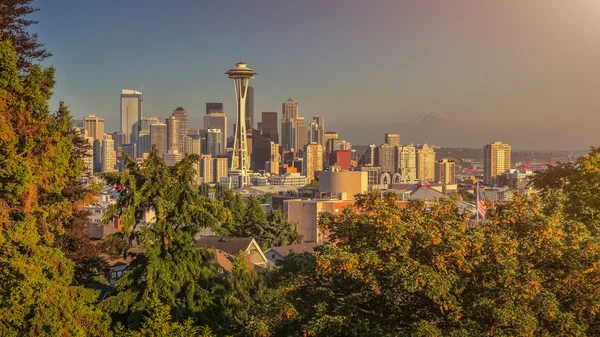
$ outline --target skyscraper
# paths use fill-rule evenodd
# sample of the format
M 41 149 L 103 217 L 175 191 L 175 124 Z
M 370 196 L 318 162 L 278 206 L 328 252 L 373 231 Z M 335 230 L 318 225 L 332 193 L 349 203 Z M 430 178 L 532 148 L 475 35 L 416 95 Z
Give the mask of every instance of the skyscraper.
M 84 127 L 87 133 L 87 136 L 92 138 L 96 140 L 102 141 L 104 134 L 104 118 L 95 116 L 94 114 L 84 117 Z
M 102 172 L 102 145 L 104 134 L 104 118 L 96 116 L 92 114 L 84 118 L 84 125 L 87 136 L 92 139 L 93 153 L 94 171 L 98 172 Z
M 150 153 L 152 147 L 150 131 L 140 131 L 138 136 L 137 151 L 137 155 L 139 158 L 143 158 L 145 153 L 146 154 Z
M 295 121 L 298 116 L 298 104 L 294 102 L 290 97 L 286 102 L 282 104 L 282 108 L 281 131 L 282 135 L 281 144 L 284 150 L 290 150 L 295 147 L 296 133 L 296 121 Z
M 150 132 L 150 125 L 151 125 L 155 123 L 161 123 L 161 119 L 158 117 L 143 117 L 140 124 L 140 131 L 146 131 Z
M 416 182 L 417 178 L 417 163 L 416 148 L 412 145 L 407 145 L 403 146 L 395 146 L 396 154 L 396 161 L 397 165 L 396 170 L 401 176 L 401 181 L 404 183 L 411 183 Z
M 304 151 L 303 166 L 303 173 L 307 178 L 308 183 L 315 180 L 315 171 L 323 171 L 323 147 L 319 144 L 313 141 L 312 143 L 305 145 Z
M 155 123 L 150 126 L 150 133 L 151 145 L 156 147 L 158 154 L 161 158 L 163 154 L 167 153 L 168 146 L 167 143 L 167 125 L 163 123 Z
M 204 130 L 213 129 L 219 129 L 221 132 L 221 144 L 223 144 L 223 148 L 225 148 L 227 141 L 227 124 L 228 124 L 226 115 L 223 111 L 211 110 L 209 114 L 204 116 Z
M 179 153 L 185 154 L 185 137 L 187 136 L 189 129 L 188 113 L 183 107 L 177 107 L 172 114 L 172 118 L 177 119 L 178 135 L 178 149 Z
M 210 154 L 206 154 L 201 157 L 200 161 L 200 165 L 199 174 L 202 182 L 205 183 L 212 183 L 213 181 L 214 174 L 213 167 L 213 162 L 212 157 Z
M 416 162 L 417 166 L 417 180 L 424 181 L 435 182 L 435 165 L 436 164 L 435 157 L 435 150 L 426 144 L 425 143 L 422 147 L 418 148 L 416 152 L 417 158 Z
M 400 134 L 385 133 L 385 143 L 392 146 L 400 146 L 401 144 L 401 138 Z
M 114 149 L 117 153 L 117 156 L 120 156 L 120 152 L 123 145 L 124 143 L 125 145 L 124 140 L 125 136 L 122 132 L 118 131 L 114 131 L 116 132 L 112 132 L 112 138 L 114 142 Z
M 142 102 L 143 98 L 141 92 L 133 90 L 123 89 L 121 95 L 120 107 L 121 125 L 121 132 L 125 134 L 125 144 L 129 144 L 136 141 L 139 130 L 139 123 L 142 118 Z M 136 130 L 132 136 L 132 130 L 134 129 L 134 125 L 138 125 L 138 130 Z
M 228 163 L 228 158 L 226 157 L 218 157 L 213 159 L 213 181 L 217 183 L 221 181 L 221 178 L 225 178 L 228 177 L 228 170 L 229 172 Z
M 113 140 L 111 135 L 106 134 L 103 138 L 102 145 L 102 154 L 101 158 L 102 164 L 102 172 L 111 172 L 115 171 L 116 159 L 116 155 L 114 149 L 114 145 Z
M 237 109 L 236 128 L 234 134 L 234 140 L 231 167 L 231 173 L 229 181 L 230 186 L 235 185 L 242 188 L 250 184 L 249 178 L 250 160 L 248 151 L 246 121 L 246 105 L 248 96 L 249 80 L 254 78 L 257 73 L 242 62 L 238 62 L 235 68 L 228 70 L 225 74 L 234 81 Z M 236 178 L 238 179 L 237 184 L 232 181 Z
M 198 154 L 198 155 L 202 154 L 202 143 L 201 139 L 203 139 L 198 135 L 190 135 L 186 136 L 186 154 Z
M 323 146 L 325 145 L 324 134 L 324 117 L 317 113 L 313 118 L 308 130 L 308 142 L 316 142 Z
M 383 144 L 375 149 L 375 165 L 381 167 L 381 173 L 395 173 L 396 164 L 394 159 L 396 158 L 394 154 L 395 148 L 387 144 Z
M 178 120 L 172 117 L 166 119 L 167 131 L 167 152 L 176 152 L 180 153 L 179 150 L 179 129 Z
M 295 138 L 293 148 L 296 152 L 303 151 L 306 144 L 308 144 L 308 127 L 306 126 L 304 117 L 299 116 L 295 120 L 296 123 L 295 128 Z
M 248 86 L 247 92 L 246 107 L 246 128 L 251 131 L 254 127 L 254 89 L 252 86 Z
M 495 177 L 507 171 L 511 168 L 511 146 L 500 142 L 496 142 L 485 145 L 484 150 L 484 183 L 487 185 L 491 185 L 495 184 Z
M 443 159 L 438 161 L 437 165 L 436 176 L 436 182 L 440 182 L 443 184 L 455 184 L 456 182 L 455 173 L 456 175 L 455 168 L 455 161 L 447 159 Z
M 215 157 L 224 153 L 224 147 L 222 133 L 220 129 L 208 129 L 206 137 L 206 153 L 211 155 Z
M 223 103 L 206 103 L 206 115 L 208 115 L 214 112 L 224 112 L 224 110 Z
M 278 126 L 278 112 L 262 112 L 261 132 L 263 136 L 268 138 L 275 143 L 279 143 Z

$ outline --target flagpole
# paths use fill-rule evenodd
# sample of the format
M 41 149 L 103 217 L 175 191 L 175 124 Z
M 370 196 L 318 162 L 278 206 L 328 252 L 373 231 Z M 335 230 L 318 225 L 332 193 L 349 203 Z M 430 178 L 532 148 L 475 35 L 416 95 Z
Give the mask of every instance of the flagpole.
M 479 202 L 479 181 L 477 181 L 476 184 L 476 226 L 479 222 L 479 212 L 478 208 Z

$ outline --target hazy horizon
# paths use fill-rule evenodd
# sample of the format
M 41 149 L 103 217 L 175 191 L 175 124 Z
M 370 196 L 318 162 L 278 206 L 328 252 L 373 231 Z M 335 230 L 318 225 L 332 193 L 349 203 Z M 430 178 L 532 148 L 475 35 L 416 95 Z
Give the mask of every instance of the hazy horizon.
M 37 0 L 34 4 L 42 10 L 33 16 L 40 22 L 36 29 L 40 39 L 54 55 L 43 63 L 58 68 L 53 107 L 63 99 L 78 118 L 92 113 L 106 118 L 106 131 L 119 130 L 119 96 L 122 88 L 137 89 L 144 85 L 144 115 L 165 117 L 180 105 L 189 111 L 191 127 L 201 127 L 205 102 L 224 102 L 231 126 L 235 116 L 232 84 L 223 73 L 241 58 L 259 73 L 252 83 L 255 89 L 255 120 L 259 121 L 261 111 L 281 111 L 281 103 L 290 97 L 299 103 L 299 113 L 309 121 L 316 112 L 325 117 L 327 131 L 337 131 L 341 137 L 355 144 L 381 143 L 385 132 L 403 134 L 403 142 L 426 142 L 448 147 L 463 146 L 476 148 L 494 140 L 509 143 L 516 149 L 585 149 L 600 143 L 597 139 L 600 120 L 600 68 L 597 63 L 600 58 L 600 2 L 593 0 L 513 0 L 484 2 L 475 0 L 437 1 L 352 1 L 346 0 L 286 2 L 271 0 L 252 2 L 235 0 L 211 2 L 134 0 L 111 6 L 103 2 Z M 416 117 L 431 111 L 442 112 L 456 123 L 434 129 L 409 123 Z

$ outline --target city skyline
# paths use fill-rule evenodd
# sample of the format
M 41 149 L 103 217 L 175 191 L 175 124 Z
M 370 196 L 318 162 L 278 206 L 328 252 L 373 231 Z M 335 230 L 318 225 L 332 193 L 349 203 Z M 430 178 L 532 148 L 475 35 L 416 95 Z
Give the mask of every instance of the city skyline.
M 55 101 L 65 100 L 77 117 L 94 114 L 106 117 L 107 130 L 117 130 L 118 107 L 114 97 L 120 88 L 144 88 L 144 116 L 165 116 L 177 106 L 184 106 L 190 112 L 190 125 L 201 125 L 204 102 L 224 102 L 228 117 L 233 120 L 235 106 L 229 83 L 221 78 L 221 70 L 241 57 L 265 74 L 255 82 L 255 112 L 276 111 L 279 104 L 290 96 L 300 104 L 303 116 L 322 114 L 328 118 L 328 131 L 336 131 L 355 144 L 378 143 L 382 132 L 400 133 L 407 144 L 428 142 L 444 146 L 471 146 L 497 140 L 514 144 L 516 149 L 584 149 L 595 144 L 592 129 L 600 120 L 595 90 L 600 84 L 596 62 L 600 53 L 600 33 L 591 29 L 600 16 L 600 7 L 591 1 L 577 0 L 570 6 L 558 0 L 524 2 L 513 0 L 481 4 L 475 1 L 459 0 L 450 5 L 424 1 L 420 3 L 379 1 L 375 6 L 350 1 L 341 11 L 338 1 L 291 3 L 268 1 L 248 8 L 249 15 L 240 22 L 222 25 L 210 36 L 201 33 L 207 24 L 214 30 L 214 22 L 226 21 L 226 12 L 242 3 L 229 1 L 204 5 L 180 2 L 178 6 L 156 1 L 128 2 L 120 13 L 114 13 L 109 7 L 86 3 L 40 2 L 41 11 L 34 16 L 40 20 L 40 36 L 55 55 L 44 63 L 57 66 L 57 84 Z M 440 111 L 455 122 L 438 133 L 440 140 L 430 140 L 408 135 L 413 118 L 431 111 Z M 234 37 L 240 24 L 248 28 L 245 36 L 255 36 L 247 41 Z M 135 20 L 120 20 L 121 16 L 133 9 L 140 11 Z M 58 26 L 53 19 L 59 12 L 70 17 Z M 284 20 L 279 17 L 282 12 L 295 13 Z M 157 25 L 157 17 L 165 17 L 164 23 Z M 107 28 L 104 24 L 107 20 L 115 23 Z M 137 38 L 129 37 L 126 31 L 132 31 Z M 81 15 L 68 15 L 77 10 Z M 82 85 L 91 80 L 95 85 Z

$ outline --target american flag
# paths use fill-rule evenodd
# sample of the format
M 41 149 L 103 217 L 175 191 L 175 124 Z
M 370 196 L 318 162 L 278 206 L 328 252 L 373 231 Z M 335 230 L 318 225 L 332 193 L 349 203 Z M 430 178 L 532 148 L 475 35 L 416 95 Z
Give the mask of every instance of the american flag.
M 485 219 L 487 208 L 485 201 L 482 194 L 478 189 L 477 193 L 477 197 L 476 208 L 479 215 L 481 219 Z

